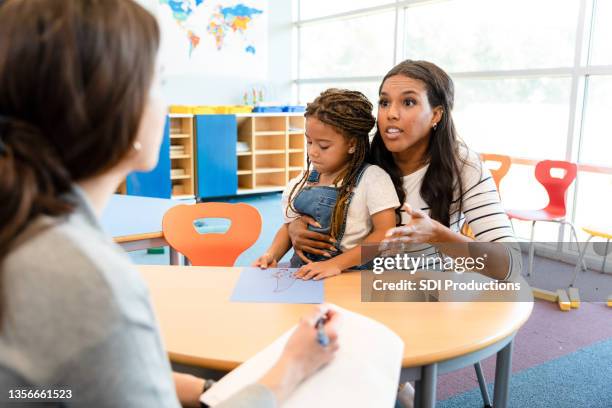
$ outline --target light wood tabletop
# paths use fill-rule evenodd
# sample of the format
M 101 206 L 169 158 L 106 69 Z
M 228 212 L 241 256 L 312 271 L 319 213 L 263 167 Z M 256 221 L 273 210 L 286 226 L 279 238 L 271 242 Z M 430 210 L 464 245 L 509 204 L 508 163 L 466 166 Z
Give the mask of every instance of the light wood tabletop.
M 222 370 L 231 370 L 271 343 L 312 309 L 313 305 L 293 304 L 238 303 L 229 300 L 241 268 L 161 266 L 140 266 L 139 268 L 149 287 L 154 308 L 160 324 L 163 339 L 171 360 L 180 363 Z M 533 302 L 361 302 L 361 273 L 349 272 L 324 281 L 325 300 L 383 323 L 401 337 L 405 344 L 403 362 L 403 368 L 422 366 L 454 358 L 480 350 L 514 334 L 528 318 L 533 308 Z

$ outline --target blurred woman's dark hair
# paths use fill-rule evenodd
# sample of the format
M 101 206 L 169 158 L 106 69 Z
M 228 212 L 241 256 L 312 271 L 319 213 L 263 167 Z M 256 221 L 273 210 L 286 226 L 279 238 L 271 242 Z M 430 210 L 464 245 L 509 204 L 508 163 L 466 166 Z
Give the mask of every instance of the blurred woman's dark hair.
M 73 207 L 66 197 L 74 182 L 95 176 L 116 165 L 132 151 L 155 71 L 157 51 L 159 44 L 159 30 L 155 17 L 131 0 L 8 0 L 0 4 L 0 266 L 19 235 L 34 219 L 42 215 L 56 217 L 70 212 Z M 2 281 L 0 274 L 0 301 Z

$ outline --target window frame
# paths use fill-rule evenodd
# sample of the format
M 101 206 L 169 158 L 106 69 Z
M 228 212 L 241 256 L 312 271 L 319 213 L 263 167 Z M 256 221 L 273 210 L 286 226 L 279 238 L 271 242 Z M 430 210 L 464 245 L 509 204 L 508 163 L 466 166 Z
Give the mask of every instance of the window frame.
M 593 39 L 598 0 L 579 0 L 579 11 L 576 17 L 576 29 L 573 66 L 545 68 L 452 72 L 448 74 L 454 79 L 498 79 L 555 76 L 566 76 L 571 78 L 570 93 L 565 152 L 565 160 L 577 163 L 579 171 L 607 174 L 612 174 L 612 168 L 581 161 L 580 152 L 581 142 L 584 137 L 584 126 L 586 114 L 589 83 L 590 76 L 612 75 L 612 65 L 591 65 L 591 56 L 593 48 Z M 332 82 L 340 84 L 345 83 L 381 81 L 384 73 L 379 76 L 327 77 L 305 78 L 300 75 L 301 50 L 300 45 L 300 32 L 302 27 L 313 24 L 351 18 L 386 11 L 395 10 L 395 15 L 393 65 L 405 58 L 403 44 L 405 33 L 399 31 L 404 25 L 400 20 L 400 14 L 405 17 L 405 10 L 411 6 L 459 0 L 396 0 L 382 5 L 354 10 L 308 19 L 300 19 L 300 2 L 309 0 L 294 0 L 297 11 L 292 27 L 295 33 L 294 40 L 295 55 L 293 60 L 296 65 L 295 74 L 292 84 L 295 90 L 294 101 L 300 101 L 300 85 Z M 578 195 L 580 190 L 578 177 L 574 184 L 573 193 L 568 199 L 568 219 L 573 222 L 576 218 Z M 564 238 L 569 237 L 569 229 L 561 224 L 558 238 L 560 251 Z M 522 157 L 513 157 L 513 163 L 534 165 L 538 161 Z

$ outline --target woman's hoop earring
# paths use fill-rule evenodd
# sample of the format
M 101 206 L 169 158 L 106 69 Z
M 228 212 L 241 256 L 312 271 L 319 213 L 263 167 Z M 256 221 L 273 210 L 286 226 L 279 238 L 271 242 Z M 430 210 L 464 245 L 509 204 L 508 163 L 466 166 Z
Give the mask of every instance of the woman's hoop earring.
M 355 148 L 353 147 L 351 147 L 348 151 L 349 154 L 351 154 L 355 153 Z
M 432 127 L 434 131 L 437 130 L 437 123 L 434 123 Z
M 138 141 L 134 141 L 132 145 L 133 149 L 138 152 L 139 151 L 142 149 L 142 144 Z

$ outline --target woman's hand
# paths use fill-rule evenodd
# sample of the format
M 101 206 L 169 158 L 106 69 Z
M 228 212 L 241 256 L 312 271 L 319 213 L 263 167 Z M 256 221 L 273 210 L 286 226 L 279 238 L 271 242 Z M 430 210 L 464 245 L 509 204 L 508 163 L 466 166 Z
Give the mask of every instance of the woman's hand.
M 305 256 L 303 252 L 330 257 L 331 257 L 330 251 L 337 251 L 333 245 L 336 241 L 328 235 L 315 232 L 307 229 L 308 225 L 320 228 L 321 226 L 315 220 L 308 216 L 302 216 L 288 224 L 288 231 L 295 253 L 306 263 L 313 262 Z
M 195 408 L 200 407 L 200 403 L 199 399 L 204 387 L 205 380 L 188 374 L 173 372 L 173 378 L 177 395 L 182 406 L 186 408 L 191 407 Z
M 261 269 L 265 269 L 269 267 L 273 268 L 277 267 L 277 261 L 274 257 L 270 252 L 267 252 L 262 255 L 256 260 L 252 263 L 252 266 L 256 267 L 260 267 Z
M 299 384 L 313 374 L 323 366 L 331 361 L 338 349 L 337 332 L 338 316 L 336 312 L 323 305 L 302 319 L 288 341 L 279 360 L 259 382 L 269 388 L 276 396 L 279 406 L 290 395 Z M 317 340 L 316 322 L 325 315 L 327 321 L 324 326 L 324 330 L 329 339 L 329 344 L 325 346 L 320 345 Z
M 295 331 L 289 339 L 283 352 L 281 359 L 286 359 L 293 362 L 296 368 L 300 368 L 304 379 L 309 377 L 320 368 L 332 360 L 338 348 L 337 335 L 337 325 L 338 313 L 323 305 L 318 307 L 309 315 L 302 318 Z M 324 331 L 329 339 L 329 343 L 326 347 L 318 343 L 316 324 L 318 320 L 323 317 L 327 318 L 324 327 Z
M 329 261 L 313 262 L 309 263 L 301 267 L 294 275 L 296 278 L 300 278 L 304 280 L 308 280 L 312 279 L 317 280 L 337 275 L 339 275 L 342 271 L 338 265 L 333 260 L 327 260 Z
M 385 235 L 385 239 L 383 243 L 403 242 L 408 243 L 435 243 L 439 241 L 440 230 L 444 227 L 436 221 L 432 219 L 424 212 L 418 209 L 414 209 L 405 203 L 402 209 L 409 215 L 410 220 L 407 224 L 397 227 L 389 229 Z

